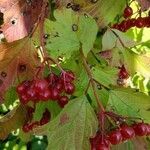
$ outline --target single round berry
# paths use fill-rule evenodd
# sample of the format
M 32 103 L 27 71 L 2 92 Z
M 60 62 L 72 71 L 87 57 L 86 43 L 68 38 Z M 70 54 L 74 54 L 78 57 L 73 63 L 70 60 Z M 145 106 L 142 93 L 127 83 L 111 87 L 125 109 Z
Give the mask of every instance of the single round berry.
M 69 83 L 73 81 L 74 79 L 75 81 L 75 76 L 73 72 L 71 71 L 67 71 L 63 73 L 62 73 L 61 77 L 65 82 L 69 82 Z
M 108 139 L 112 145 L 116 145 L 120 143 L 122 140 L 122 136 L 120 131 L 118 130 L 114 130 L 116 131 L 112 131 L 108 136 Z
M 48 88 L 48 84 L 47 80 L 43 79 L 38 79 L 34 81 L 33 84 L 34 84 L 33 87 L 35 88 L 36 92 L 42 92 L 46 89 Z
M 55 88 L 61 93 L 63 90 L 64 86 L 62 82 L 61 81 L 61 80 L 57 82 L 54 87 Z
M 110 144 L 109 140 L 108 140 L 104 135 L 102 139 L 102 136 L 98 131 L 96 135 L 96 136 L 92 138 L 90 138 L 91 147 L 95 147 L 98 148 L 101 146 L 99 145 L 104 145 L 109 148 Z
M 58 100 L 60 96 L 59 95 L 60 93 L 58 89 L 54 88 L 52 89 L 51 90 L 51 99 L 54 100 Z
M 136 135 L 141 136 L 145 136 L 147 133 L 147 125 L 144 123 L 137 123 L 139 124 L 134 124 L 133 127 L 134 130 Z
M 135 135 L 134 129 L 133 128 L 126 125 L 125 125 L 121 127 L 120 130 L 121 134 L 123 138 L 123 140 L 125 140 L 133 138 Z
M 58 105 L 59 103 L 60 107 L 64 108 L 63 107 L 68 103 L 69 99 L 67 96 L 61 96 L 58 101 Z
M 136 27 L 141 28 L 143 28 L 145 26 L 145 22 L 143 18 L 141 17 L 137 18 L 137 19 L 135 23 Z
M 73 94 L 75 90 L 75 88 L 74 84 L 70 83 L 66 83 L 65 86 L 65 92 L 68 94 Z
M 35 88 L 31 87 L 29 88 L 28 88 L 26 92 L 27 96 L 30 100 L 32 100 L 36 99 L 36 92 Z
M 124 10 L 124 11 L 123 15 L 125 19 L 131 17 L 133 14 L 133 9 L 131 7 L 127 6 Z

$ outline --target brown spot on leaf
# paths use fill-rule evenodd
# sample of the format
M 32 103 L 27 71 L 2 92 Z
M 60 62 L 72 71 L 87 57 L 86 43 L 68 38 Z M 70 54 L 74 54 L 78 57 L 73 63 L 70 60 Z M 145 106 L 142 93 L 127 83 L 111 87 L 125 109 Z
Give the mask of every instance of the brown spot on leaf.
M 66 124 L 69 120 L 69 115 L 68 117 L 67 113 L 64 113 L 60 118 L 60 123 L 58 124 L 62 125 Z

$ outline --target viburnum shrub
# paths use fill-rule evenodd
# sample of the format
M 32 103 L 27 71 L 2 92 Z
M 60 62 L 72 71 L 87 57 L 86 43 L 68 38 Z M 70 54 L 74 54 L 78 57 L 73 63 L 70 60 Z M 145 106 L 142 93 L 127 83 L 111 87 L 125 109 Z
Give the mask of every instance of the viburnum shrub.
M 150 80 L 150 62 L 149 39 L 150 15 L 149 11 L 150 3 L 148 0 L 83 0 L 54 0 L 0 0 L 0 36 L 1 40 L 0 45 L 0 96 L 1 108 L 5 108 L 5 112 L 1 113 L 0 122 L 0 139 L 7 142 L 9 134 L 19 130 L 17 144 L 33 140 L 31 135 L 39 135 L 46 136 L 48 141 L 47 150 L 99 150 L 124 149 L 135 150 L 140 147 L 142 149 L 149 149 L 150 121 Z M 0 144 L 0 149 L 4 149 Z

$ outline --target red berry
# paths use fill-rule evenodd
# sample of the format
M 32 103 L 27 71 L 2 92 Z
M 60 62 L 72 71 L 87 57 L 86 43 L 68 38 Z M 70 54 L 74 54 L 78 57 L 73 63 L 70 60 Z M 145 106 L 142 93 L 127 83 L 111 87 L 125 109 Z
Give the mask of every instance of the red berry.
M 22 128 L 23 131 L 25 132 L 29 132 L 31 130 L 31 126 L 28 124 L 24 124 Z
M 124 15 L 123 13 L 124 18 L 128 18 L 132 16 L 133 15 L 133 11 L 131 7 L 127 6 L 124 10 Z
M 23 84 L 19 84 L 17 87 L 17 93 L 22 94 L 23 94 L 26 88 Z
M 35 109 L 29 106 L 27 106 L 27 110 L 28 114 L 33 114 L 35 111 Z
M 100 148 L 108 148 L 105 150 L 109 150 L 110 142 L 106 139 L 105 135 L 102 140 L 102 135 L 98 132 L 94 138 L 90 138 L 91 148 L 92 150 L 96 149 L 94 150 L 100 150 L 98 149 L 103 150 Z
M 43 116 L 49 118 L 50 120 L 51 115 L 49 110 L 47 109 L 45 109 L 45 113 L 44 111 Z
M 29 119 L 32 119 L 33 115 L 33 114 L 35 111 L 35 109 L 29 106 L 25 107 L 27 108 L 27 114 Z
M 130 19 L 131 28 L 132 27 L 136 26 L 136 20 L 137 19 L 134 18 Z
M 121 67 L 118 75 L 120 79 L 126 79 L 130 76 L 129 75 L 125 67 L 124 66 L 123 64 L 122 67 Z
M 125 140 L 133 138 L 135 135 L 134 129 L 133 128 L 126 125 L 125 125 L 121 127 L 120 130 L 121 134 L 123 138 L 123 140 Z
M 47 77 L 47 80 L 51 86 L 52 85 L 55 84 L 58 80 L 58 76 L 56 74 L 52 73 Z
M 124 20 L 119 24 L 119 28 L 118 29 L 123 32 L 125 32 L 127 28 L 127 24 L 125 20 Z
M 73 72 L 71 71 L 65 71 L 67 72 L 63 72 L 60 77 L 60 78 L 63 82 L 64 83 L 68 82 L 71 83 L 74 79 L 75 81 L 75 76 Z
M 145 22 L 143 18 L 141 17 L 137 18 L 137 19 L 135 23 L 136 27 L 141 28 L 143 28 L 145 26 Z
M 27 95 L 25 94 L 27 93 L 23 94 L 20 96 L 20 102 L 25 105 L 26 104 L 29 102 L 29 99 Z
M 40 125 L 42 125 L 46 124 L 50 121 L 51 115 L 49 111 L 48 110 L 47 108 L 43 114 L 43 116 L 40 121 Z
M 31 130 L 39 126 L 41 124 L 37 121 L 33 122 L 33 123 L 29 125 L 31 129 Z
M 134 124 L 133 127 L 134 130 L 136 135 L 140 136 L 144 136 L 147 135 L 147 131 L 148 133 L 147 129 L 147 125 L 144 123 L 137 123 L 139 124 Z
M 98 150 L 110 150 L 110 148 L 103 144 L 101 144 L 95 149 Z
M 55 85 L 55 87 L 53 88 L 55 88 L 61 93 L 62 92 L 64 87 L 62 82 L 60 81 L 58 81 Z
M 66 71 L 63 75 L 62 73 L 62 78 L 64 78 L 64 81 L 67 82 L 73 82 L 71 81 L 75 80 L 75 76 L 73 72 L 71 71 Z
M 149 136 L 150 134 L 150 125 L 148 123 L 147 125 L 147 136 Z
M 43 79 L 37 79 L 39 80 L 35 80 L 33 84 L 35 85 L 33 86 L 37 92 L 42 92 L 46 89 L 48 88 L 48 84 L 47 80 Z
M 27 89 L 26 93 L 29 99 L 33 100 L 36 99 L 36 92 L 35 88 L 31 87 Z
M 122 140 L 122 136 L 120 131 L 118 130 L 114 131 L 113 131 L 108 135 L 108 139 L 112 145 L 116 145 L 120 143 Z
M 24 94 L 25 90 L 30 87 L 31 83 L 30 81 L 23 81 L 22 83 L 17 86 L 17 93 L 22 94 Z
M 46 101 L 50 99 L 51 99 L 51 93 L 50 89 L 47 89 L 42 92 L 38 94 L 40 100 L 42 100 Z
M 73 94 L 75 90 L 75 88 L 74 84 L 70 83 L 66 83 L 65 86 L 65 92 L 68 94 Z
M 59 103 L 60 107 L 64 108 L 63 107 L 68 103 L 69 99 L 67 96 L 61 96 L 58 101 L 58 105 Z
M 51 90 L 51 99 L 54 100 L 58 100 L 60 96 L 59 97 L 60 91 L 59 93 L 58 89 L 54 88 L 52 89 Z

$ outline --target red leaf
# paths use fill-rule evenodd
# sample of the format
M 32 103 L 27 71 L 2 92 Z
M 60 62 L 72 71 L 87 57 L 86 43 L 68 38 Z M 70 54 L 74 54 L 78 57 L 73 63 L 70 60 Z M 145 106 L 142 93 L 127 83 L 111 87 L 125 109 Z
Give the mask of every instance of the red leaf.
M 0 139 L 4 140 L 4 139 L 8 138 L 7 137 L 10 133 L 10 132 L 19 128 L 25 123 L 27 119 L 26 115 L 26 111 L 24 107 L 22 106 L 18 106 L 3 117 L 0 120 Z
M 23 39 L 15 42 L 2 44 L 0 46 L 0 87 L 0 96 L 2 97 L 4 93 L 15 81 L 15 80 L 19 78 L 21 80 L 29 79 L 34 77 L 34 74 L 36 70 L 36 68 L 39 64 L 39 62 L 37 56 L 37 52 L 32 42 L 32 39 L 30 38 L 25 38 Z M 5 78 L 2 74 L 2 73 L 6 73 L 7 75 Z M 23 71 L 23 66 L 25 67 Z M 19 68 L 20 66 L 20 70 Z
M 30 1 L 20 0 L 0 0 L 0 12 L 4 13 L 4 23 L 2 26 L 2 30 L 4 34 L 6 39 L 8 42 L 12 42 L 23 38 L 31 33 L 36 23 L 38 23 L 41 21 L 43 21 L 43 19 L 45 16 L 45 11 L 47 3 L 47 0 L 34 0 Z
M 150 1 L 148 0 L 137 0 L 137 1 L 141 6 L 142 11 L 148 10 L 150 7 Z

